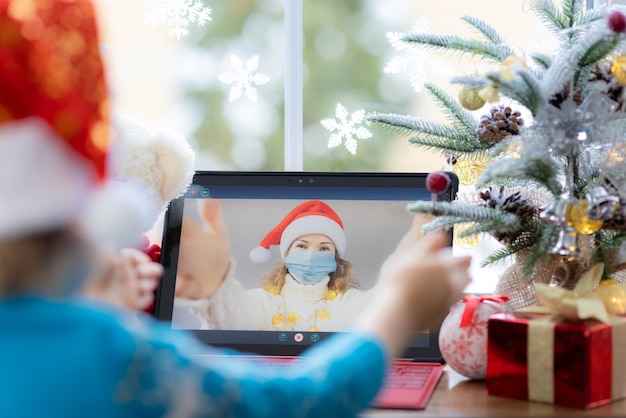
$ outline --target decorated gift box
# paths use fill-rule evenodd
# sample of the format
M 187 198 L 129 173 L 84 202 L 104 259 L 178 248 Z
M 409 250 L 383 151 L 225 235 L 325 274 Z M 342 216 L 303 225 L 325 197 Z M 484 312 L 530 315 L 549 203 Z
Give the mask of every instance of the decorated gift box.
M 597 287 L 603 268 L 599 263 L 586 273 L 573 290 L 538 284 L 536 288 L 537 296 L 542 305 L 515 312 L 493 314 L 488 323 L 486 391 L 491 395 L 584 408 L 593 408 L 626 397 L 626 318 L 619 315 L 624 313 L 624 286 L 619 284 Z

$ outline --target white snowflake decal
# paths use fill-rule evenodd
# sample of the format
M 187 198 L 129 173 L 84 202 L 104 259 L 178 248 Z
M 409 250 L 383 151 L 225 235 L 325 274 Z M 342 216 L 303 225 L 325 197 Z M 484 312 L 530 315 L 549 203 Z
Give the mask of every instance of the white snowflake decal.
M 258 94 L 256 87 L 267 83 L 270 79 L 264 74 L 257 72 L 259 65 L 259 57 L 256 55 L 248 59 L 245 63 L 236 55 L 231 55 L 230 60 L 232 71 L 218 75 L 219 80 L 231 86 L 229 94 L 229 101 L 233 102 L 238 99 L 243 95 L 249 100 L 253 102 L 257 102 Z
M 161 24 L 165 25 L 170 28 L 169 32 L 170 36 L 176 37 L 178 41 L 189 34 L 187 27 L 192 23 L 197 23 L 200 27 L 211 20 L 211 9 L 204 6 L 202 0 L 152 0 L 151 9 L 145 12 L 145 22 L 154 26 Z
M 427 79 L 427 74 L 426 67 L 430 66 L 433 72 L 446 75 L 451 72 L 448 65 L 442 60 L 434 58 L 433 54 L 421 50 L 405 42 L 400 39 L 406 34 L 397 32 L 388 32 L 387 37 L 392 47 L 401 54 L 391 59 L 384 68 L 384 72 L 393 74 L 408 73 L 412 85 L 415 91 L 419 93 Z M 426 18 L 420 17 L 410 32 L 425 33 L 430 31 Z
M 358 140 L 367 139 L 372 137 L 372 133 L 367 129 L 361 125 L 365 118 L 365 110 L 359 110 L 350 114 L 342 104 L 338 103 L 336 107 L 335 118 L 327 118 L 320 121 L 322 125 L 331 132 L 336 132 L 331 135 L 328 144 L 328 148 L 334 148 L 343 143 L 347 150 L 353 155 L 357 152 Z

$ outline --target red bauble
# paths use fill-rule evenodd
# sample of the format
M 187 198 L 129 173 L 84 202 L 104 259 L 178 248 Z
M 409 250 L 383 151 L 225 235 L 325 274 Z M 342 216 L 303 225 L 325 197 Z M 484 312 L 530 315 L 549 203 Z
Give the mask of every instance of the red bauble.
M 445 172 L 440 171 L 429 173 L 426 179 L 426 187 L 431 193 L 442 194 L 447 190 L 449 186 L 451 181 L 449 176 Z
M 626 31 L 626 16 L 621 11 L 615 10 L 608 15 L 607 21 L 607 25 L 609 29 L 616 33 L 622 33 Z

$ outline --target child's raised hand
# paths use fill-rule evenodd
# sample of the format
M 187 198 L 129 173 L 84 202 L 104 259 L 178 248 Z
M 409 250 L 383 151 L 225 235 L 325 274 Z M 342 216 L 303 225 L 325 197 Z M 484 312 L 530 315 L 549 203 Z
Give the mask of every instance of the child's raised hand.
M 120 307 L 136 311 L 142 311 L 148 308 L 154 301 L 154 293 L 163 272 L 162 266 L 158 263 L 154 262 L 143 252 L 134 248 L 124 248 L 114 252 L 103 252 L 100 256 L 96 272 L 92 280 L 88 283 L 86 291 L 87 295 L 113 304 Z
M 221 214 L 221 206 L 219 200 L 213 199 L 202 199 L 197 201 L 197 208 L 201 223 L 194 222 L 185 216 L 182 226 L 175 295 L 187 299 L 202 299 L 210 296 L 217 291 L 227 274 L 230 267 L 230 245 L 228 233 Z
M 470 257 L 453 257 L 451 249 L 447 245 L 446 232 L 436 232 L 421 235 L 421 226 L 429 220 L 418 214 L 412 226 L 402 239 L 393 254 L 386 260 L 381 269 L 381 274 L 374 298 L 370 306 L 357 321 L 357 326 L 370 330 L 382 337 L 394 355 L 398 355 L 405 346 L 412 333 L 424 330 L 436 325 L 445 317 L 451 305 L 461 298 L 463 289 L 470 283 L 469 267 L 471 262 Z
M 407 305 L 413 307 L 411 315 L 415 318 L 417 327 L 425 328 L 435 325 L 436 321 L 443 318 L 452 304 L 461 298 L 463 289 L 470 283 L 469 268 L 471 261 L 470 257 L 453 257 L 451 248 L 447 246 L 447 240 L 446 233 L 438 231 L 422 236 L 411 230 L 401 246 L 393 253 L 385 263 L 383 267 L 381 280 L 385 280 L 388 286 L 397 286 L 409 300 Z

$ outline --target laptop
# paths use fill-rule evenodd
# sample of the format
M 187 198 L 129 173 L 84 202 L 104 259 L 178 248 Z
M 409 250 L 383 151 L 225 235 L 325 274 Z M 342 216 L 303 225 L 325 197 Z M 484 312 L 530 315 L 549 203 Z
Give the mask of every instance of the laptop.
M 411 225 L 413 215 L 407 211 L 407 204 L 419 200 L 432 201 L 432 195 L 425 187 L 427 173 L 297 172 L 262 172 L 198 171 L 185 195 L 172 201 L 165 216 L 161 260 L 164 267 L 164 275 L 156 295 L 154 314 L 159 320 L 169 322 L 174 329 L 190 330 L 201 341 L 212 346 L 232 349 L 260 359 L 296 360 L 308 347 L 320 343 L 349 326 L 349 322 L 367 305 L 368 290 L 374 285 L 381 265 Z M 352 263 L 351 285 L 358 286 L 350 291 L 353 305 L 337 310 L 316 307 L 312 315 L 304 314 L 309 305 L 292 306 L 285 312 L 251 314 L 250 320 L 244 322 L 245 310 L 255 306 L 249 297 L 268 292 L 278 295 L 281 291 L 268 286 L 267 272 L 281 261 L 283 248 L 279 245 L 272 245 L 272 235 L 288 234 L 289 229 L 299 224 L 289 217 L 289 213 L 308 206 L 310 202 L 318 202 L 332 209 L 333 214 L 323 213 L 321 224 L 336 243 L 342 258 Z M 223 290 L 231 297 L 212 297 L 210 310 L 197 303 L 174 297 L 181 248 L 196 244 L 184 241 L 190 236 L 182 231 L 184 222 L 210 228 L 203 219 L 204 207 L 218 203 L 230 243 L 231 278 L 224 280 L 222 286 L 238 286 L 236 291 Z M 438 327 L 414 335 L 403 356 L 394 360 L 382 388 L 373 404 L 372 408 L 420 410 L 425 408 L 443 372 L 443 360 L 438 347 Z M 448 173 L 452 181 L 448 191 L 437 196 L 437 200 L 450 201 L 455 198 L 459 181 L 453 173 Z M 261 248 L 271 261 L 262 263 L 250 255 L 254 248 Z M 337 294 L 329 291 L 330 282 L 323 285 L 326 299 Z M 343 231 L 334 229 L 337 216 L 343 225 Z M 241 295 L 242 300 L 233 300 L 232 295 Z M 214 251 L 200 248 L 199 253 Z M 319 218 L 305 217 L 308 222 Z M 452 246 L 452 231 L 449 235 Z

